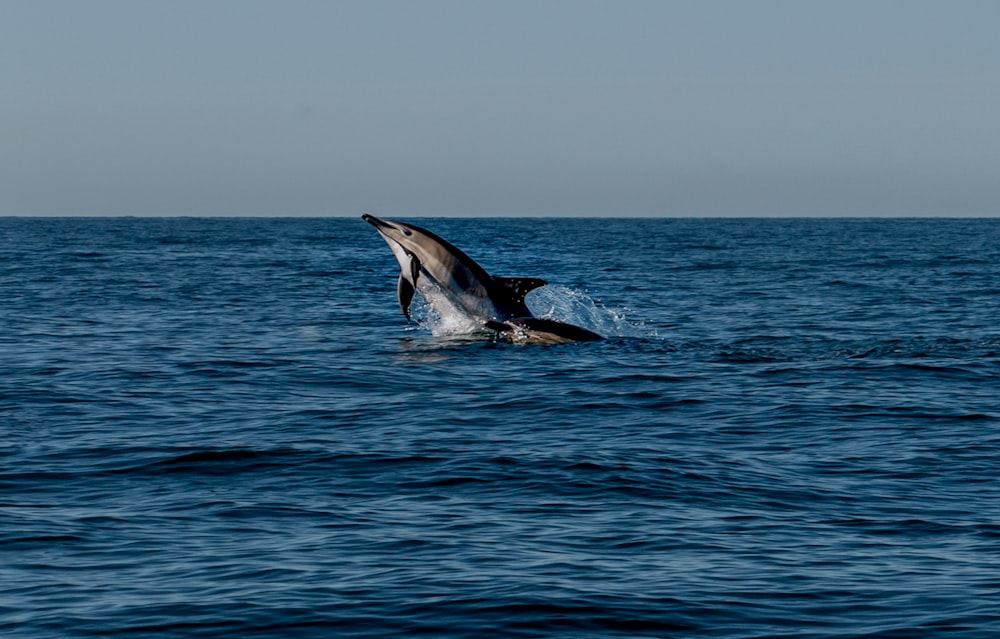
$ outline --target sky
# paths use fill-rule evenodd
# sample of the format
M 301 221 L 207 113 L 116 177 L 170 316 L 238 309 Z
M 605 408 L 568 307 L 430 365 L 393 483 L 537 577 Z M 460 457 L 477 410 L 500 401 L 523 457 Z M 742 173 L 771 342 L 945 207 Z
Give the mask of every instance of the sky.
M 367 212 L 388 216 L 1000 216 L 1000 3 L 995 0 L 493 0 L 0 0 L 0 215 L 271 216 L 342 216 Z

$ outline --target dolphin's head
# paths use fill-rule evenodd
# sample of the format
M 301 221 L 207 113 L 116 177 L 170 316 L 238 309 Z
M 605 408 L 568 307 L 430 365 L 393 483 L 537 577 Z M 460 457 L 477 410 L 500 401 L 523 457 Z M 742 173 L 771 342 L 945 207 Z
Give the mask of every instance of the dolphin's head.
M 413 243 L 415 231 L 419 233 L 420 230 L 407 224 L 399 222 L 395 222 L 381 219 L 369 214 L 363 214 L 362 219 L 372 225 L 386 241 L 404 246 Z
M 381 219 L 369 214 L 363 214 L 362 219 L 372 225 L 389 245 L 404 271 L 409 267 L 411 258 L 416 257 L 423 265 L 432 270 L 435 277 L 442 281 L 446 279 L 443 271 L 453 269 L 457 260 L 481 271 L 480 267 L 458 249 L 428 230 L 406 223 Z M 480 275 L 485 278 L 490 277 L 483 271 Z
M 417 258 L 420 263 L 446 259 L 446 253 L 440 244 L 444 242 L 429 232 L 409 224 L 381 219 L 369 214 L 363 214 L 362 219 L 374 227 L 389 246 L 404 272 L 408 272 L 411 267 L 412 258 Z

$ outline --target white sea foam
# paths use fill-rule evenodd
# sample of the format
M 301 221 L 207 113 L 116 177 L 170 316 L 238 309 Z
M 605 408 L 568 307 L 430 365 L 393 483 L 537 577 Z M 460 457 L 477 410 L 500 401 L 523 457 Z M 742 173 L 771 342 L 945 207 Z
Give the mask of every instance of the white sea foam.
M 465 335 L 483 331 L 483 325 L 469 314 L 459 311 L 450 304 L 440 303 L 433 306 L 425 300 L 417 296 L 411 308 L 411 316 L 421 328 L 428 330 L 436 337 L 443 337 L 459 335 Z

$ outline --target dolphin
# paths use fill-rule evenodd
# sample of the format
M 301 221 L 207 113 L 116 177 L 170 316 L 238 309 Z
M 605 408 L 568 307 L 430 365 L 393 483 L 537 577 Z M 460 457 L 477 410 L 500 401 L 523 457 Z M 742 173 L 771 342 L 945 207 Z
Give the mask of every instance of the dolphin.
M 415 292 L 420 294 L 442 317 L 457 314 L 470 319 L 485 329 L 495 331 L 516 342 L 545 343 L 563 343 L 604 339 L 600 335 L 583 328 L 549 319 L 535 318 L 524 302 L 525 295 L 536 288 L 546 285 L 547 281 L 537 278 L 512 278 L 492 276 L 464 252 L 430 231 L 410 224 L 380 219 L 365 213 L 361 218 L 373 226 L 390 247 L 401 269 L 397 284 L 397 298 L 404 316 L 410 320 L 410 306 Z

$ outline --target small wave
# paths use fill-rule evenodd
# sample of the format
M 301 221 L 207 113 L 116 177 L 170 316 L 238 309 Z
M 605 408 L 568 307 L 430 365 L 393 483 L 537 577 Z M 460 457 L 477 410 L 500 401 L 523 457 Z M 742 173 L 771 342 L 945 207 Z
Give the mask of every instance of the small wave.
M 955 375 L 974 375 L 983 373 L 997 353 L 997 341 L 993 338 L 982 340 L 966 340 L 948 337 L 930 338 L 917 337 L 904 339 L 895 338 L 855 340 L 818 336 L 758 335 L 728 341 L 700 340 L 675 343 L 675 349 L 698 354 L 716 361 L 734 363 L 786 363 L 830 362 L 857 368 L 873 368 Z M 774 373 L 783 371 L 775 369 L 767 372 Z
M 267 450 L 231 449 L 229 450 L 196 450 L 174 454 L 169 457 L 143 464 L 113 471 L 114 474 L 156 474 L 191 473 L 215 475 L 228 475 L 270 467 L 280 466 L 288 464 L 287 457 L 301 454 L 301 451 L 285 450 Z
M 13 536 L 0 539 L 7 550 L 20 549 L 26 549 L 46 547 L 55 544 L 73 543 L 86 541 L 87 537 L 75 534 L 39 534 L 37 535 L 31 535 Z

